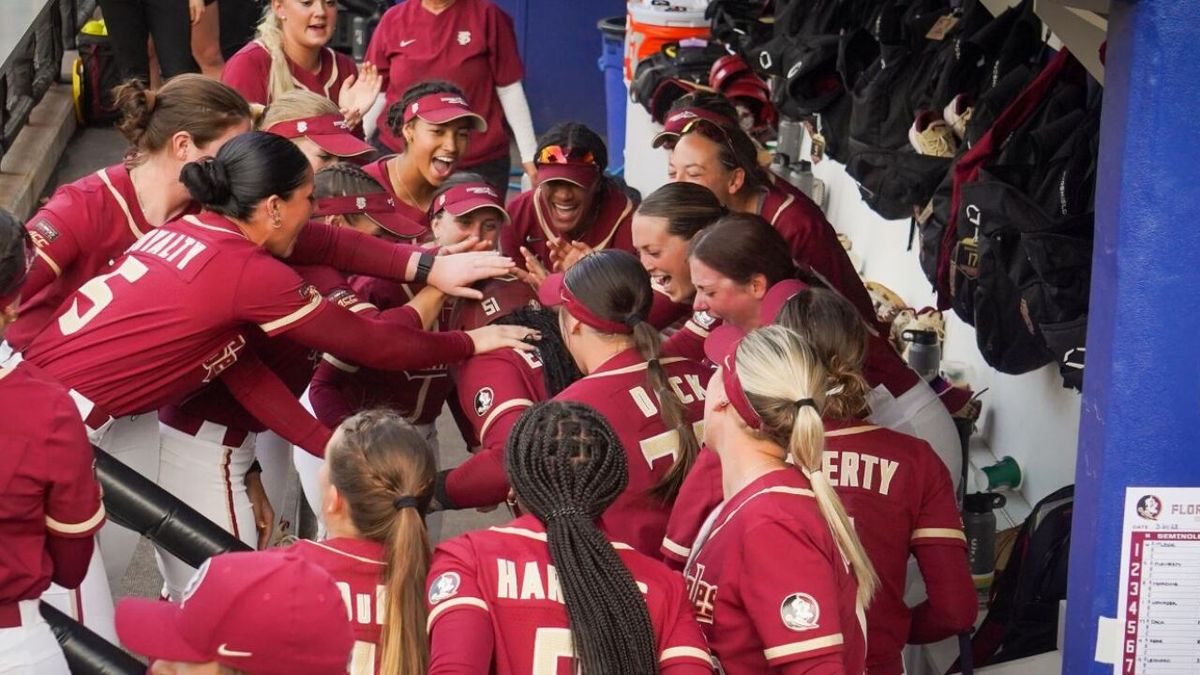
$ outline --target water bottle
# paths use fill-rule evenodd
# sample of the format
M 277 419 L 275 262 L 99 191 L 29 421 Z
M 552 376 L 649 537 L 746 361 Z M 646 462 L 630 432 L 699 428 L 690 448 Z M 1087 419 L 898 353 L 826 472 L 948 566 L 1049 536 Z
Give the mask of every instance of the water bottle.
M 785 157 L 788 163 L 798 159 L 801 151 L 804 134 L 804 127 L 802 123 L 791 119 L 783 118 L 779 121 L 777 152 Z
M 971 574 L 982 604 L 986 602 L 994 577 L 996 554 L 996 517 L 993 510 L 1004 506 L 1007 502 L 1003 495 L 995 493 L 974 493 L 965 496 L 962 517 L 967 542 Z
M 910 329 L 902 331 L 902 338 L 909 343 L 907 354 L 908 365 L 921 376 L 927 382 L 932 380 L 939 374 L 941 355 L 940 341 L 935 331 Z
M 361 15 L 355 15 L 351 22 L 352 29 L 351 40 L 351 49 L 353 58 L 358 62 L 362 62 L 365 57 L 369 41 L 368 30 L 369 18 Z

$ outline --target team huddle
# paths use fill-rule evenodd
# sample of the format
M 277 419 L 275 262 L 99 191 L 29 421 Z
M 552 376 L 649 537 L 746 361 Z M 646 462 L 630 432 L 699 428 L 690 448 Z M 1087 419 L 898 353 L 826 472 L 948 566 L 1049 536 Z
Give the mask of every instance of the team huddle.
M 181 74 L 154 91 L 135 81 L 117 89 L 121 131 L 133 145 L 125 160 L 60 188 L 27 223 L 0 217 L 0 513 L 0 655 L 19 672 L 68 672 L 62 653 L 37 611 L 41 598 L 111 642 L 150 658 L 154 672 L 337 673 L 901 673 L 903 647 L 950 637 L 973 624 L 977 607 L 955 495 L 962 453 L 947 404 L 898 356 L 832 226 L 808 196 L 766 171 L 733 106 L 718 94 L 693 93 L 676 101 L 654 146 L 670 154 L 669 183 L 641 198 L 609 176 L 606 144 L 586 125 L 563 122 L 533 141 L 510 20 L 487 0 L 458 0 L 438 14 L 411 0 L 387 12 L 361 69 L 327 48 L 333 3 L 275 0 L 255 41 L 228 62 L 225 82 Z M 219 554 L 196 568 L 159 545 L 164 601 L 111 600 L 110 585 L 125 573 L 139 534 L 108 521 L 92 471 L 95 445 L 256 551 Z M 322 537 L 268 549 L 274 518 L 264 485 L 283 479 L 268 454 L 291 452 Z M 438 542 L 438 512 L 506 505 L 512 522 Z M 472 454 L 468 462 L 439 469 L 437 419 L 448 408 Z M 512 127 L 532 188 L 507 200 L 507 122 Z M 375 147 L 365 140 L 364 117 L 381 91 L 386 102 Z M 923 578 L 927 598 L 913 606 L 904 597 L 914 578 Z M 111 513 L 127 496 L 105 494 Z

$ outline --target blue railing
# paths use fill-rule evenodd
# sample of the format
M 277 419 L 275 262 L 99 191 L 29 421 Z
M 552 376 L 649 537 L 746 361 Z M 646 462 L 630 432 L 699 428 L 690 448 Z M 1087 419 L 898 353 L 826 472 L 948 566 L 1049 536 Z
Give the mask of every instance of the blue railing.
M 78 28 L 94 11 L 97 0 L 5 0 L 4 20 L 0 26 L 0 123 L 0 159 L 8 150 L 27 121 L 31 112 L 50 87 L 59 78 L 64 49 L 73 48 Z

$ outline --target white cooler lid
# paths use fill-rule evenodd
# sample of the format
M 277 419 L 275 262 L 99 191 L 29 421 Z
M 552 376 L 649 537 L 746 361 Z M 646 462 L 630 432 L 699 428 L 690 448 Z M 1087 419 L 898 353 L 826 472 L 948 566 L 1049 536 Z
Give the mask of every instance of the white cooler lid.
M 669 0 L 670 6 L 651 5 L 649 0 L 630 0 L 627 5 L 627 9 L 632 19 L 638 23 L 657 26 L 704 27 L 710 24 L 704 15 L 710 0 Z

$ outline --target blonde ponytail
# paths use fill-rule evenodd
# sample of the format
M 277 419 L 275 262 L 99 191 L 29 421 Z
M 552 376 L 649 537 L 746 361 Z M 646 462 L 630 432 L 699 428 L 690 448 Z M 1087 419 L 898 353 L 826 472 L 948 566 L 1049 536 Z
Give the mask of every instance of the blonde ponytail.
M 858 584 L 858 599 L 865 608 L 878 584 L 877 576 L 840 499 L 822 469 L 824 442 L 823 425 L 819 411 L 824 408 L 827 373 L 812 349 L 796 334 L 783 326 L 773 325 L 753 331 L 742 340 L 737 352 L 737 372 L 748 400 L 762 420 L 761 434 L 787 449 L 794 462 L 810 480 L 817 504 L 843 556 L 847 559 Z
M 288 64 L 287 58 L 283 50 L 283 38 L 282 23 L 279 17 L 275 14 L 273 3 L 268 2 L 266 6 L 262 17 L 257 27 L 256 36 L 256 41 L 266 48 L 271 58 L 268 83 L 268 102 L 273 101 L 283 94 L 296 88 Z

